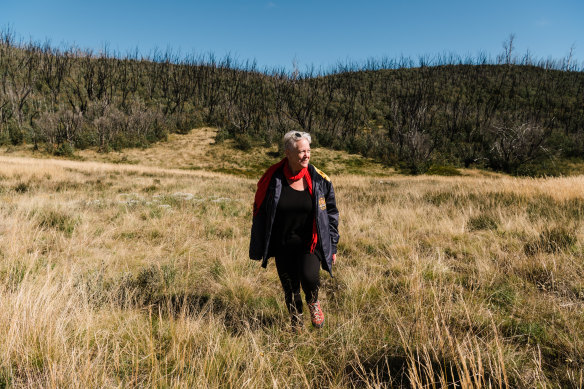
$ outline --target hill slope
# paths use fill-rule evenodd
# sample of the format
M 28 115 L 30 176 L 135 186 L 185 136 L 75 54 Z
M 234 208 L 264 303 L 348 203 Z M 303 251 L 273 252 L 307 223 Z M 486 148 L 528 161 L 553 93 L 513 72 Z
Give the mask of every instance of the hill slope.
M 252 149 L 245 151 L 238 149 L 234 141 L 230 139 L 216 143 L 217 129 L 208 127 L 195 128 L 185 134 L 170 134 L 166 141 L 158 142 L 147 148 L 128 148 L 121 151 L 102 153 L 94 149 L 79 150 L 69 159 L 131 165 L 139 165 L 160 168 L 216 172 L 258 179 L 269 166 L 279 161 L 283 155 L 276 146 L 257 146 Z M 358 155 L 345 152 L 316 147 L 313 153 L 313 163 L 320 168 L 332 174 L 361 174 L 383 176 L 395 174 L 394 170 L 371 159 Z M 0 155 L 25 157 L 30 158 L 47 158 L 52 155 L 42 151 L 35 150 L 31 144 L 17 147 L 10 146 L 0 150 Z M 462 174 L 472 174 L 469 170 Z
M 478 60 L 473 64 L 446 63 L 412 68 L 413 64 L 385 64 L 393 68 L 354 69 L 330 74 L 287 74 L 283 72 L 260 72 L 253 66 L 234 63 L 231 59 L 177 58 L 167 54 L 150 59 L 122 58 L 33 45 L 16 46 L 8 35 L 0 35 L 0 69 L 2 73 L 0 93 L 0 144 L 33 144 L 59 155 L 71 155 L 75 150 L 96 147 L 101 151 L 120 150 L 127 147 L 143 147 L 166 138 L 169 133 L 185 132 L 194 127 L 210 125 L 221 129 L 220 138 L 237 138 L 241 143 L 275 144 L 286 130 L 302 130 L 313 133 L 318 144 L 368 156 L 415 173 L 424 172 L 434 164 L 486 168 L 510 173 L 535 175 L 564 173 L 560 160 L 584 158 L 584 73 L 575 69 L 562 69 L 549 62 L 493 64 Z

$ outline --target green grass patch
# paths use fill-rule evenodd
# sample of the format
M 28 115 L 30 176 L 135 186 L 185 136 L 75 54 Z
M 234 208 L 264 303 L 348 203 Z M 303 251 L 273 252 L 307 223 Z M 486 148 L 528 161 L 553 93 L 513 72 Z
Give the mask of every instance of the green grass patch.
M 433 165 L 424 173 L 428 175 L 447 176 L 460 176 L 462 175 L 460 171 L 456 168 L 452 166 L 437 165 Z
M 548 337 L 545 325 L 536 321 L 528 320 L 523 320 L 516 318 L 508 318 L 500 327 L 501 330 L 504 336 L 511 338 L 514 342 L 523 343 L 534 345 L 540 345 L 548 343 Z
M 470 217 L 467 223 L 467 228 L 468 226 L 469 231 L 488 230 L 495 230 L 498 228 L 499 222 L 498 218 L 491 214 L 487 213 L 482 213 L 475 216 Z
M 555 226 L 553 227 L 547 227 L 542 231 L 540 233 L 537 239 L 525 244 L 524 251 L 527 255 L 533 255 L 539 252 L 550 253 L 557 253 L 561 251 L 567 250 L 577 243 L 577 238 L 576 234 L 573 228 L 564 226 Z
M 80 218 L 72 215 L 68 212 L 55 209 L 42 209 L 37 211 L 35 216 L 38 222 L 39 227 L 44 228 L 51 228 L 62 232 L 69 237 L 72 235 L 75 228 L 80 222 Z
M 517 300 L 517 292 L 513 286 L 509 284 L 509 280 L 502 280 L 495 283 L 491 286 L 486 289 L 487 295 L 487 301 L 493 306 L 497 308 L 506 310 L 508 311 L 512 309 L 515 304 Z

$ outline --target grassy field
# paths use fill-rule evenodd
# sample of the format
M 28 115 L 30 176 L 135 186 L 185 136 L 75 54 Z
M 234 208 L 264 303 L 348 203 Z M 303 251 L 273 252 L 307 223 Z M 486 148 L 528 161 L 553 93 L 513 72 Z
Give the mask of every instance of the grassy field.
M 341 217 L 339 255 L 333 279 L 323 272 L 321 294 L 326 320 L 324 329 L 292 333 L 273 261 L 266 271 L 247 257 L 252 200 L 259 172 L 279 157 L 269 148 L 237 153 L 227 145 L 212 145 L 210 132 L 202 130 L 147 149 L 105 154 L 84 151 L 74 161 L 32 158 L 28 149 L 0 155 L 0 387 L 229 387 L 324 388 L 443 387 L 584 387 L 584 176 L 527 180 L 465 171 L 460 177 L 398 176 L 371 161 L 341 153 L 315 149 L 313 162 L 332 176 Z

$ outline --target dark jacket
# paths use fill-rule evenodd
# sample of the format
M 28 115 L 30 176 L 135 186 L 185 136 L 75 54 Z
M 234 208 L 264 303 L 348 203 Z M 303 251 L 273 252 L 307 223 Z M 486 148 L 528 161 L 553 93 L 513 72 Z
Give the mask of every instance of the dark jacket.
M 332 255 L 337 252 L 337 244 L 339 239 L 338 228 L 339 213 L 336 205 L 335 196 L 332 183 L 326 174 L 309 164 L 308 169 L 312 180 L 313 190 L 313 195 L 318 241 L 316 249 L 322 259 L 322 268 L 332 274 Z M 269 252 L 269 244 L 277 206 L 282 188 L 282 182 L 285 178 L 281 169 L 273 173 L 265 198 L 257 214 L 253 217 L 249 253 L 250 258 L 256 260 L 262 260 L 262 267 L 267 267 L 268 258 L 273 254 Z

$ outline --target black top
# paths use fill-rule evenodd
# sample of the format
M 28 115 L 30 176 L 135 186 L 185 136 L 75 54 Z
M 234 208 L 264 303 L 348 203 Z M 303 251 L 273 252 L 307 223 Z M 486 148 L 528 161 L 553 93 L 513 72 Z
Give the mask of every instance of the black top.
M 281 195 L 277 205 L 270 243 L 270 251 L 276 256 L 286 253 L 297 253 L 301 254 L 309 251 L 312 238 L 313 223 L 314 215 L 313 202 L 308 188 L 302 191 L 298 191 L 290 187 L 286 179 L 283 179 Z

